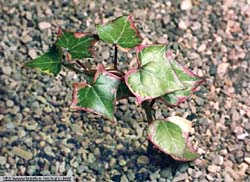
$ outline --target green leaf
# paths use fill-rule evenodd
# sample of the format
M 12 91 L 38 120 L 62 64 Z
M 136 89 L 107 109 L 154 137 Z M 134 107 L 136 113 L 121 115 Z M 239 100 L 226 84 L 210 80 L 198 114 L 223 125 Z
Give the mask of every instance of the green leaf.
M 97 25 L 96 29 L 98 34 L 99 38 L 105 42 L 115 44 L 120 46 L 124 48 L 132 48 L 141 43 L 142 41 L 140 36 L 131 18 L 131 16 L 121 16 L 115 20 L 104 25 Z
M 131 91 L 137 98 L 138 104 L 145 100 L 155 98 L 165 94 L 165 93 L 169 93 L 175 91 L 185 89 L 185 87 L 181 81 L 178 76 L 179 76 L 177 72 L 175 72 L 172 65 L 174 62 L 166 57 L 166 46 L 162 45 L 154 45 L 145 47 L 142 46 L 138 47 L 137 52 L 139 65 L 139 69 L 133 69 L 128 72 L 125 77 L 126 82 Z
M 192 148 L 190 143 L 188 140 L 188 130 L 189 132 L 191 125 L 190 127 L 191 122 L 182 118 L 175 116 L 171 117 L 170 117 L 165 120 L 156 120 L 152 122 L 149 126 L 149 139 L 158 149 L 167 154 L 171 156 L 176 160 L 189 161 L 193 160 L 199 156 Z
M 166 104 L 172 106 L 176 106 L 183 102 L 190 96 L 192 92 L 191 93 L 191 88 L 187 88 L 187 89 L 177 91 L 167 94 L 166 94 L 160 98 L 166 103 Z
M 199 157 L 199 154 L 189 147 L 186 147 L 184 151 L 183 158 L 184 159 L 186 160 L 184 161 L 190 161 L 194 160 Z
M 134 96 L 133 95 L 130 91 L 125 83 L 125 81 L 121 81 L 121 82 L 118 88 L 117 93 L 117 100 L 126 98 L 130 96 Z
M 139 104 L 145 100 L 151 99 L 165 95 L 167 93 L 172 93 L 178 91 L 187 89 L 187 86 L 196 83 L 197 78 L 190 74 L 192 73 L 176 61 L 172 59 L 172 57 L 168 55 L 168 51 L 166 46 L 162 45 L 152 45 L 150 46 L 138 46 L 137 49 L 138 60 L 139 64 L 139 68 L 130 70 L 125 76 L 126 83 L 131 91 L 137 98 Z
M 61 49 L 54 45 L 54 46 L 49 49 L 48 52 L 47 52 L 41 56 L 35 59 L 30 62 L 25 64 L 26 66 L 37 69 L 48 74 L 51 74 L 55 76 L 60 72 L 61 68 L 61 62 L 62 56 Z
M 108 72 L 104 69 L 103 65 L 99 65 L 92 84 L 82 83 L 74 83 L 73 99 L 71 107 L 72 109 L 89 111 L 95 113 L 100 114 L 113 121 L 113 117 L 115 108 L 114 104 L 116 96 L 116 92 L 120 82 L 120 78 L 119 77 Z
M 65 48 L 69 52 L 71 59 L 75 59 L 90 58 L 92 57 L 92 48 L 98 39 L 99 38 L 95 35 L 92 35 L 84 33 L 79 33 L 69 32 L 59 29 L 57 43 L 58 46 Z
M 172 117 L 168 117 L 167 120 L 179 126 L 181 129 L 183 133 L 187 133 L 188 134 L 191 130 L 192 126 L 192 122 L 188 120 L 178 116 L 170 116 Z
M 174 66 L 175 66 L 174 69 L 177 70 L 184 70 L 184 71 L 183 75 L 187 75 L 186 78 L 182 77 L 181 78 L 183 84 L 185 85 L 186 89 L 177 91 L 163 95 L 161 98 L 166 104 L 172 106 L 176 106 L 183 102 L 188 98 L 190 97 L 190 96 L 196 89 L 200 84 L 204 82 L 204 79 L 203 79 L 196 75 L 186 68 L 177 62 Z
M 170 155 L 173 155 L 179 158 L 182 158 L 185 147 L 185 139 L 183 135 L 182 136 L 182 131 L 180 127 L 174 123 L 162 120 L 156 120 L 149 126 L 149 130 L 151 135 L 150 138 L 151 142 L 157 146 L 162 151 Z

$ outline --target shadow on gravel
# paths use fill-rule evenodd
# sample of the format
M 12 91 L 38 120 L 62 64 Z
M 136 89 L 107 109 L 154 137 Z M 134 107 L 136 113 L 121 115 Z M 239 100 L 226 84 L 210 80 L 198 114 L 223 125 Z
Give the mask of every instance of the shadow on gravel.
M 188 162 L 183 162 L 174 160 L 173 158 L 166 154 L 153 147 L 153 145 L 149 142 L 147 150 L 147 154 L 150 160 L 150 163 L 158 168 L 164 168 L 169 167 L 173 170 L 172 171 L 174 177 L 176 172 L 183 164 L 185 164 Z

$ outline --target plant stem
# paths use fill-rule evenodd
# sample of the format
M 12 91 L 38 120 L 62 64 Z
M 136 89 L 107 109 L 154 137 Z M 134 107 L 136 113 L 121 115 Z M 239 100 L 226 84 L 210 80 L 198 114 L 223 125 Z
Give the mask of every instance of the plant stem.
M 115 45 L 114 56 L 113 65 L 114 63 L 114 69 L 117 70 L 117 54 L 118 50 L 117 45 Z
M 76 60 L 76 64 L 78 65 L 85 70 L 88 70 L 83 63 L 82 63 L 78 60 Z
M 148 124 L 152 123 L 152 121 L 156 118 L 152 115 L 155 115 L 152 113 L 152 109 L 154 102 L 155 104 L 155 99 L 154 99 L 150 101 L 144 101 L 142 104 L 142 106 L 145 111 L 147 119 Z M 150 155 L 151 154 L 154 152 L 154 148 L 153 144 L 150 141 L 148 142 L 147 151 Z
M 154 99 L 150 101 L 144 101 L 142 104 L 142 106 L 145 111 L 148 123 L 150 124 L 154 119 L 154 117 L 152 111 L 152 107 L 155 101 L 155 99 Z
M 84 72 L 74 67 L 74 65 L 70 64 L 62 63 L 63 66 L 68 69 L 77 73 L 82 73 Z

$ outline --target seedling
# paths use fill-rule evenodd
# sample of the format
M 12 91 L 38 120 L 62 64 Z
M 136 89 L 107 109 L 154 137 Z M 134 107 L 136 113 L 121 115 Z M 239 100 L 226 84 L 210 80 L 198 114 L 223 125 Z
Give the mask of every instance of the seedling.
M 73 32 L 65 31 L 60 28 L 58 32 L 56 41 L 46 53 L 26 64 L 26 66 L 34 68 L 54 76 L 58 75 L 63 65 L 66 68 L 74 71 L 78 74 L 84 74 L 87 78 L 85 82 L 73 84 L 73 98 L 71 108 L 75 110 L 82 110 L 98 114 L 110 120 L 114 120 L 115 104 L 117 100 L 129 97 L 135 97 L 138 104 L 144 108 L 149 126 L 148 133 L 149 139 L 155 147 L 177 160 L 188 161 L 193 160 L 199 156 L 192 147 L 188 137 L 191 126 L 191 122 L 183 118 L 176 116 L 169 117 L 164 120 L 159 120 L 155 119 L 152 108 L 156 100 L 161 100 L 169 106 L 176 106 L 187 99 L 204 80 L 199 77 L 175 60 L 173 53 L 166 45 L 142 45 L 142 39 L 130 16 L 122 16 L 106 24 L 96 26 L 96 34 Z M 98 40 L 113 45 L 115 50 L 112 69 L 105 69 L 104 65 L 99 64 L 95 70 L 89 69 L 81 60 L 84 58 L 92 58 L 93 52 L 93 47 Z M 136 48 L 137 54 L 137 67 L 131 69 L 125 73 L 118 69 L 118 61 L 117 57 L 118 49 L 122 51 L 128 51 L 133 48 Z M 66 55 L 66 64 L 63 60 L 63 55 Z

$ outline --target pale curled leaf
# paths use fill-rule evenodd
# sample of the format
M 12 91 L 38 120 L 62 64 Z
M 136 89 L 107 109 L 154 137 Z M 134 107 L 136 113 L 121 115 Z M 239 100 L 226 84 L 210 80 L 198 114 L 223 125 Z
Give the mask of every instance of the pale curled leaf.
M 162 151 L 170 155 L 173 155 L 179 158 L 182 158 L 184 149 L 185 149 L 185 138 L 183 137 L 181 129 L 175 124 L 171 122 L 165 121 L 155 120 L 149 127 L 149 131 L 150 135 L 149 138 L 153 144 L 154 144 Z
M 105 42 L 114 44 L 118 45 L 123 48 L 132 48 L 141 43 L 142 41 L 140 36 L 131 18 L 131 16 L 121 16 L 113 21 L 108 23 L 104 25 L 97 25 L 96 29 L 98 34 L 99 38 Z
M 25 64 L 26 66 L 37 69 L 48 74 L 51 74 L 55 76 L 60 72 L 61 68 L 61 62 L 62 56 L 61 49 L 55 45 L 49 49 L 48 52 L 47 52 L 41 56 L 35 59 L 30 62 Z
M 70 55 L 70 58 L 73 59 L 91 58 L 92 56 L 92 50 L 93 46 L 96 42 L 98 39 L 99 38 L 95 35 L 87 34 L 86 33 L 70 32 L 63 30 L 59 29 L 58 34 L 57 45 L 66 49 Z
M 115 109 L 114 103 L 116 98 L 116 92 L 120 82 L 120 78 L 108 72 L 104 69 L 103 65 L 99 65 L 92 84 L 80 83 L 78 83 L 74 84 L 73 99 L 71 107 L 72 109 L 89 111 L 95 113 L 100 114 L 113 121 L 113 117 Z
M 173 116 L 175 117 L 170 117 L 165 120 L 156 120 L 152 122 L 149 126 L 149 130 L 148 131 L 149 135 L 149 139 L 158 149 L 167 154 L 173 157 L 174 159 L 184 161 L 189 161 L 193 160 L 198 157 L 198 155 L 193 149 L 191 146 L 190 142 L 188 140 L 188 132 L 190 129 L 190 123 L 189 121 L 179 117 Z

